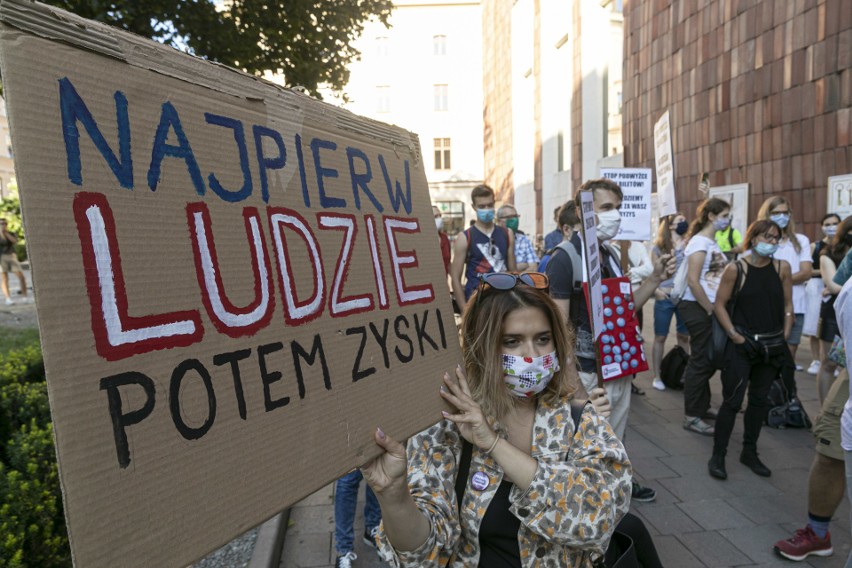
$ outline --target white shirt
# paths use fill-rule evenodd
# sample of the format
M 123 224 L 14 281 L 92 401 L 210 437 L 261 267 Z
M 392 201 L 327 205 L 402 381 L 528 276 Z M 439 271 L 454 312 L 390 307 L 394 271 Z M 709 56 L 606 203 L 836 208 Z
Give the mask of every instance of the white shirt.
M 714 239 L 699 235 L 694 235 L 689 241 L 684 252 L 685 261 L 688 261 L 689 256 L 695 253 L 706 252 L 699 279 L 701 285 L 710 302 L 714 302 L 724 268 L 729 262 Z M 686 301 L 697 301 L 688 285 L 682 299 Z
M 847 359 L 846 369 L 852 368 L 852 360 L 850 356 L 852 352 L 852 301 L 848 301 L 852 295 L 852 279 L 848 279 L 836 299 L 834 306 L 840 333 L 843 339 Z M 846 451 L 852 451 L 852 396 L 845 404 L 841 419 L 841 446 Z M 850 394 L 852 395 L 852 382 L 850 382 Z
M 796 237 L 801 247 L 799 252 L 796 251 L 791 241 L 787 239 L 780 243 L 777 250 L 773 256 L 774 259 L 783 260 L 787 261 L 790 265 L 792 274 L 799 272 L 801 262 L 812 262 L 812 257 L 810 251 L 810 240 L 804 235 L 797 233 Z M 793 310 L 795 314 L 804 314 L 807 306 L 806 287 L 807 281 L 800 284 L 793 285 L 792 290 Z

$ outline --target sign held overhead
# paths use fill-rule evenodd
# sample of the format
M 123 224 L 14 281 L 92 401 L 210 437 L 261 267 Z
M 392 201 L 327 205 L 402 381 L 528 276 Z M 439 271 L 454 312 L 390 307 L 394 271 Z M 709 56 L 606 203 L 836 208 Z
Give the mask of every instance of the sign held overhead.
M 23 0 L 0 2 L 0 59 L 33 276 L 69 535 L 77 566 L 184 566 L 379 453 L 372 436 L 377 425 L 401 440 L 440 420 L 439 378 L 461 360 L 417 137 L 401 129 L 376 122 L 161 45 L 58 10 Z

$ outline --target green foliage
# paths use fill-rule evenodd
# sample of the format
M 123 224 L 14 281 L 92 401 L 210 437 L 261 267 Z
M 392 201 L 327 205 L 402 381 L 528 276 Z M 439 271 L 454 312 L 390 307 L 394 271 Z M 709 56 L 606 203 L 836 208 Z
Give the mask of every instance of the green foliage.
M 15 343 L 20 346 L 0 355 L 0 568 L 57 568 L 71 566 L 70 551 L 65 526 L 61 495 L 43 366 L 37 333 L 21 335 Z M 0 339 L 9 334 L 7 330 L 0 330 Z
M 24 233 L 21 214 L 20 201 L 17 195 L 3 198 L 0 202 L 0 218 L 6 219 L 8 223 L 7 230 L 18 238 L 18 242 L 15 246 L 15 251 L 19 260 L 26 260 L 26 250 L 24 240 Z
M 0 326 L 0 361 L 5 361 L 5 356 L 9 353 L 24 348 L 36 348 L 39 344 L 39 334 L 38 329 L 21 329 L 4 327 Z M 39 359 L 42 357 L 39 352 Z
M 95 2 L 91 0 L 46 0 L 46 2 L 90 19 L 98 20 L 179 48 L 187 48 L 194 54 L 259 75 L 265 72 L 282 73 L 288 86 L 302 85 L 316 97 L 318 87 L 325 85 L 338 92 L 342 91 L 349 77 L 348 66 L 361 55 L 351 44 L 361 34 L 365 21 L 375 18 L 387 26 L 392 7 L 392 0 L 234 0 L 217 9 L 215 0 L 116 0 L 109 2 Z

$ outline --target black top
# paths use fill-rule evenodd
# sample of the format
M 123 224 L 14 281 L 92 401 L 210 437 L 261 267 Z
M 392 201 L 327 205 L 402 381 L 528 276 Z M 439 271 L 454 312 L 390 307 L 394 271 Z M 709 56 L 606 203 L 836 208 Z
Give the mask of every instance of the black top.
M 747 272 L 744 276 L 745 280 L 735 300 L 735 307 L 732 320 L 734 325 L 756 334 L 771 333 L 783 330 L 784 316 L 784 301 L 783 288 L 780 275 L 777 271 L 775 265 L 777 261 L 773 261 L 763 267 L 747 266 Z
M 513 484 L 504 480 L 500 484 L 481 521 L 479 536 L 480 551 L 479 568 L 521 568 L 520 553 L 518 541 L 518 535 L 521 521 L 510 512 L 509 494 Z
M 568 254 L 557 248 L 552 255 L 546 267 L 546 273 L 549 280 L 551 296 L 556 299 L 570 299 L 570 318 L 575 330 L 575 354 L 581 372 L 596 372 L 594 349 L 594 342 L 592 338 L 590 316 L 582 288 L 575 290 L 573 286 L 574 280 L 572 263 Z M 610 278 L 622 276 L 620 272 L 615 270 L 619 260 L 610 253 L 607 245 L 599 247 L 602 278 Z M 577 233 L 573 234 L 571 243 L 579 253 L 582 243 Z
M 814 250 L 812 257 L 813 268 L 818 272 L 820 271 L 820 254 L 822 250 L 826 245 L 825 241 L 819 240 L 815 242 Z M 812 276 L 812 278 L 822 278 L 818 275 L 816 276 Z

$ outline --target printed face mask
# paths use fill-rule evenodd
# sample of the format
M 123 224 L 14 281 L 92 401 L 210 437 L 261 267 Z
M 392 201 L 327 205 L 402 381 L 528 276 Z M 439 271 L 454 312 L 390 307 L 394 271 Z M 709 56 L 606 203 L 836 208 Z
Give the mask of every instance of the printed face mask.
M 441 217 L 436 217 L 435 220 L 436 227 L 439 232 L 442 229 L 443 225 L 443 218 Z
M 763 257 L 771 257 L 776 251 L 779 245 L 766 242 L 758 242 L 754 247 L 755 253 Z
M 490 223 L 493 221 L 495 212 L 493 208 L 489 209 L 476 209 L 477 219 L 481 222 L 486 223 Z
M 779 214 L 774 214 L 770 216 L 770 220 L 777 224 L 781 229 L 785 229 L 788 224 L 790 219 L 790 213 L 777 213 Z
M 520 398 L 529 398 L 543 391 L 554 375 L 560 368 L 555 351 L 540 357 L 522 357 L 503 353 L 503 363 L 504 379 L 511 393 Z
M 682 221 L 678 223 L 677 223 L 675 227 L 675 233 L 679 235 L 683 235 L 687 232 L 688 228 L 688 222 L 686 221 Z
M 728 217 L 723 218 L 719 216 L 713 223 L 714 229 L 717 231 L 722 231 L 728 228 L 732 220 Z
M 830 226 L 825 226 L 823 227 L 823 231 L 825 236 L 831 238 L 835 236 L 837 232 L 837 225 L 828 225 Z
M 616 208 L 605 212 L 598 213 L 598 223 L 596 227 L 597 235 L 598 239 L 602 241 L 606 241 L 615 237 L 619 230 L 621 221 L 621 217 L 620 213 Z

